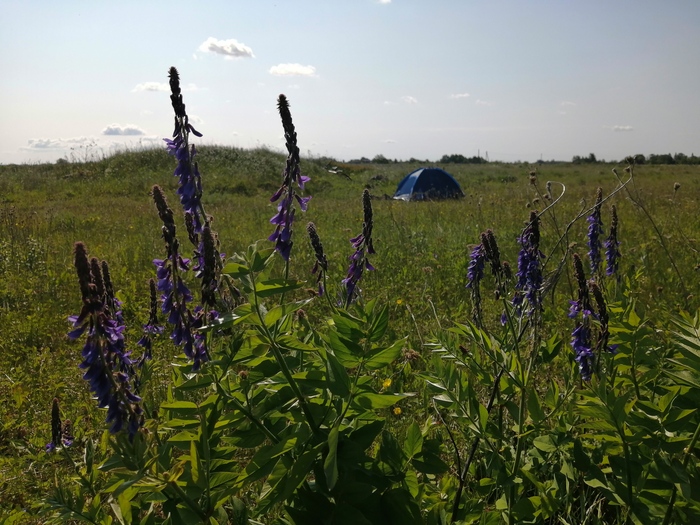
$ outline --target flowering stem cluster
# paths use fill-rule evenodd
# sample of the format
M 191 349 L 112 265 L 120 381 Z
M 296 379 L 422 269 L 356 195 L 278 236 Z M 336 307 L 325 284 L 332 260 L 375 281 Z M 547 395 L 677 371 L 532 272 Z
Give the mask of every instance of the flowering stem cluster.
M 467 272 L 467 283 L 466 287 L 471 290 L 474 309 L 474 318 L 477 324 L 481 325 L 481 304 L 480 283 L 484 276 L 484 270 L 487 261 L 490 264 L 492 273 L 496 278 L 498 283 L 496 289 L 497 296 L 504 292 L 503 287 L 504 267 L 501 263 L 500 258 L 500 251 L 493 231 L 490 229 L 481 234 L 481 243 L 475 246 L 472 250 Z
M 371 195 L 366 188 L 362 195 L 364 216 L 362 233 L 349 240 L 355 249 L 353 255 L 349 257 L 350 263 L 348 270 L 347 276 L 342 282 L 345 286 L 345 308 L 349 307 L 355 299 L 358 290 L 357 286 L 363 274 L 364 269 L 372 271 L 375 269 L 367 259 L 367 255 L 375 254 L 372 237 L 373 221 L 373 215 L 371 203 Z
M 584 381 L 590 381 L 596 360 L 596 353 L 604 349 L 613 352 L 615 351 L 615 346 L 608 346 L 608 340 L 610 335 L 608 326 L 609 320 L 606 303 L 601 290 L 597 283 L 593 280 L 587 281 L 584 272 L 583 264 L 579 255 L 574 252 L 573 257 L 574 274 L 578 285 L 577 301 L 571 301 L 569 317 L 576 320 L 581 313 L 581 321 L 577 320 L 572 335 L 571 345 L 574 351 L 575 360 L 578 364 L 581 376 Z M 598 335 L 594 346 L 593 339 L 594 325 L 592 321 L 596 321 Z M 591 293 L 595 302 L 595 310 L 591 301 Z
M 143 422 L 143 412 L 140 404 L 141 398 L 134 394 L 132 385 L 135 375 L 130 355 L 126 348 L 123 334 L 124 328 L 118 302 L 108 290 L 112 289 L 111 281 L 108 276 L 106 287 L 104 276 L 110 274 L 100 269 L 106 265 L 100 265 L 96 259 L 89 261 L 85 244 L 77 242 L 74 249 L 75 265 L 81 290 L 83 306 L 79 315 L 68 317 L 74 328 L 68 335 L 72 339 L 77 339 L 87 333 L 85 345 L 82 352 L 83 361 L 79 367 L 86 371 L 83 377 L 89 382 L 91 391 L 95 394 L 99 408 L 108 408 L 106 422 L 111 423 L 110 432 L 117 433 L 126 425 L 132 439 Z

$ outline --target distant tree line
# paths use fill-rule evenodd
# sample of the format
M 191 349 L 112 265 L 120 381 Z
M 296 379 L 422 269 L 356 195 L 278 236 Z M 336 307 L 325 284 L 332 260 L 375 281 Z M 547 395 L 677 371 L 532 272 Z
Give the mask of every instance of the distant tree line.
M 647 156 L 640 154 L 634 155 L 635 161 L 638 164 L 664 165 L 669 164 L 700 165 L 700 157 L 693 154 L 689 156 L 683 153 L 678 153 L 672 154 L 668 153 L 666 154 L 651 154 Z M 579 156 L 577 155 L 572 158 L 572 163 L 577 164 L 583 164 L 605 162 L 604 160 L 599 161 L 592 152 L 587 156 Z

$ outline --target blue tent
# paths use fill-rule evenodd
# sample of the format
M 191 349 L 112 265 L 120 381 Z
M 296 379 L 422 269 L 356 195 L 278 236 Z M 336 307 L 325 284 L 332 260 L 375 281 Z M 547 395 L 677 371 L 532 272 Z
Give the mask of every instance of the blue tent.
M 419 168 L 408 175 L 400 182 L 393 198 L 407 201 L 412 200 L 432 200 L 463 197 L 464 195 L 457 181 L 447 172 L 439 168 Z

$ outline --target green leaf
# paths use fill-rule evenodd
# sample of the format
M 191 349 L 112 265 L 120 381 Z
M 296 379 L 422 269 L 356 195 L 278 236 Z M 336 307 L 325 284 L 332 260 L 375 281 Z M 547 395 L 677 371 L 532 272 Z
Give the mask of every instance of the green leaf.
M 281 347 L 287 350 L 306 352 L 316 352 L 319 350 L 314 346 L 310 345 L 301 341 L 296 337 L 292 335 L 283 335 L 276 339 L 277 344 Z
M 304 284 L 300 281 L 280 279 L 273 279 L 267 281 L 257 282 L 255 286 L 255 291 L 258 297 L 265 298 L 284 293 L 300 288 Z
M 279 305 L 269 310 L 265 317 L 265 324 L 269 327 L 273 326 L 278 320 L 302 308 L 311 302 L 314 298 L 310 298 L 305 300 Z
M 197 483 L 199 479 L 199 464 L 197 450 L 197 445 L 196 441 L 190 441 L 190 454 L 189 458 L 190 466 L 190 474 L 194 483 Z
M 331 331 L 329 334 L 329 344 L 335 355 L 342 365 L 348 368 L 353 368 L 359 365 L 363 352 L 360 345 L 343 337 L 336 331 Z
M 365 358 L 364 365 L 367 370 L 376 370 L 384 367 L 390 364 L 400 356 L 405 342 L 405 338 L 397 341 L 388 348 L 378 349 L 368 352 Z
M 423 442 L 423 436 L 417 423 L 413 422 L 407 430 L 403 448 L 406 455 L 410 460 L 421 451 Z
M 269 263 L 273 254 L 274 254 L 275 248 L 263 248 L 254 252 L 253 256 L 253 260 L 251 266 L 251 271 L 256 272 L 261 272 Z
M 338 472 L 337 451 L 339 432 L 339 426 L 334 426 L 329 433 L 328 442 L 329 451 L 324 461 L 324 471 L 326 479 L 326 483 L 329 491 L 332 491 L 338 480 Z
M 403 399 L 409 396 L 411 394 L 388 394 L 364 393 L 355 397 L 352 403 L 366 410 L 372 410 L 391 407 L 392 406 Z
M 388 307 L 385 305 L 378 314 L 373 314 L 372 320 L 368 337 L 373 342 L 379 341 L 385 333 L 388 327 L 389 315 Z
M 326 359 L 327 379 L 328 389 L 335 395 L 345 398 L 350 394 L 350 379 L 347 373 L 346 369 L 332 352 L 328 351 L 326 354 Z
M 384 511 L 389 520 L 388 523 L 392 525 L 424 525 L 419 506 L 406 489 L 396 488 L 388 491 L 383 494 L 381 500 L 381 504 Z
M 533 445 L 538 449 L 544 452 L 550 453 L 556 451 L 557 447 L 554 443 L 551 436 L 548 435 L 536 436 L 533 441 Z
M 222 270 L 222 274 L 228 275 L 234 278 L 240 278 L 241 276 L 249 274 L 251 270 L 245 265 L 240 263 L 232 262 L 228 262 Z

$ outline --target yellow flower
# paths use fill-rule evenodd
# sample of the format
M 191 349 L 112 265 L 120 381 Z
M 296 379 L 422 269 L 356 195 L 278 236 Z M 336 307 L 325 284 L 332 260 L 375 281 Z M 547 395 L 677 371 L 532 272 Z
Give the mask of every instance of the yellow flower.
M 388 378 L 384 380 L 382 386 L 385 390 L 386 389 L 390 387 L 392 383 L 392 379 Z
M 401 305 L 403 302 L 403 300 L 401 299 L 397 299 L 396 302 L 397 305 Z
M 394 407 L 393 412 L 393 414 L 397 416 L 401 415 L 402 411 L 400 407 Z

